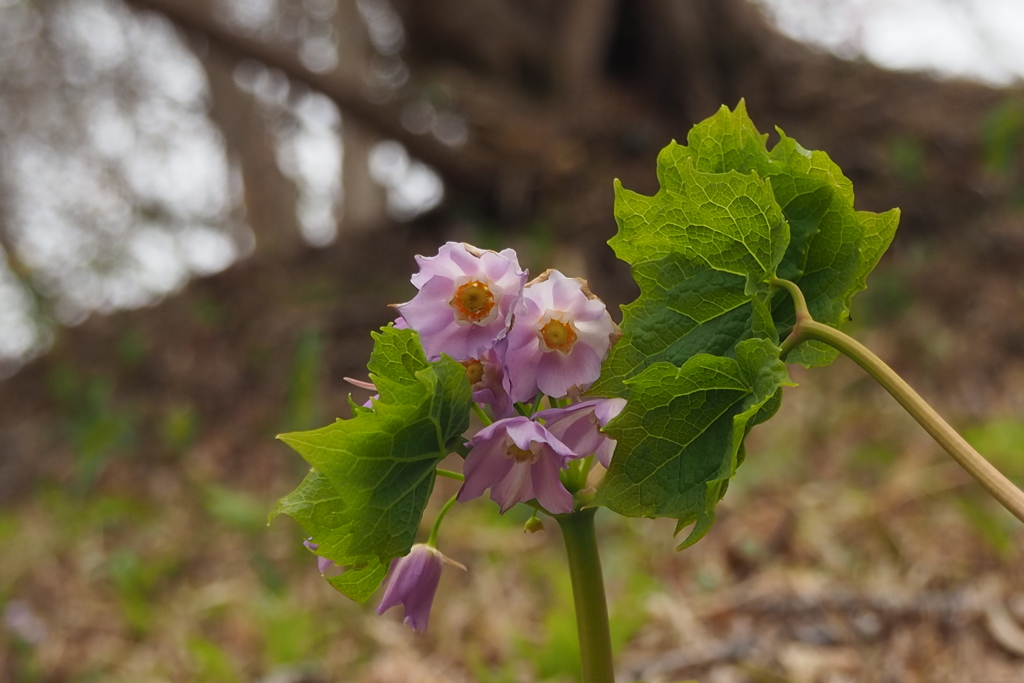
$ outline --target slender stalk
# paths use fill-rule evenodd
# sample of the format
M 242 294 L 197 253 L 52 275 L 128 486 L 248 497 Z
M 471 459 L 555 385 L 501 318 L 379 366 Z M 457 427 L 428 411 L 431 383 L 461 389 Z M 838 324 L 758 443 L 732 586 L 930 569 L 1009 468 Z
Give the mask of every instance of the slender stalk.
M 1003 475 L 972 447 L 922 398 L 894 371 L 867 348 L 851 337 L 829 326 L 810 320 L 803 320 L 790 336 L 798 336 L 799 341 L 816 340 L 829 345 L 851 358 L 881 384 L 948 453 L 997 500 L 1024 523 L 1024 493 Z
M 590 508 L 556 518 L 562 530 L 567 553 L 573 593 L 582 666 L 582 683 L 614 683 L 614 675 L 608 614 L 594 522 L 596 508 Z
M 774 277 L 770 281 L 770 285 L 786 290 L 792 298 L 795 311 L 796 322 L 792 331 L 782 344 L 780 356 L 784 359 L 792 349 L 804 340 L 799 333 L 802 323 L 812 320 L 804 295 L 797 285 L 791 281 L 780 278 Z
M 436 547 L 436 541 L 442 521 L 449 510 L 457 501 L 457 496 L 454 496 L 448 500 L 439 512 L 436 518 L 430 534 L 425 544 L 431 547 Z
M 465 479 L 464 475 L 460 473 L 452 471 L 440 469 L 436 469 L 436 475 L 459 481 L 464 481 Z
M 472 409 L 480 421 L 486 426 L 491 425 L 493 421 L 491 419 L 479 404 L 474 401 L 471 405 Z
M 797 326 L 803 321 L 812 319 L 804 296 L 798 285 L 791 281 L 782 278 L 772 277 L 769 282 L 772 286 L 784 289 L 789 293 L 793 300 L 796 316 Z

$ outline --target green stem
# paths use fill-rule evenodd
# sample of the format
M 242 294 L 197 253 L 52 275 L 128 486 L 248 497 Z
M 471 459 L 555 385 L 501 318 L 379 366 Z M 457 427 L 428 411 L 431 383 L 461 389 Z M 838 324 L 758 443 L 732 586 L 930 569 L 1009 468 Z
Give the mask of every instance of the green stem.
M 491 419 L 479 404 L 474 401 L 471 405 L 473 410 L 482 423 L 486 426 L 491 425 L 493 421 Z
M 769 282 L 772 286 L 781 288 L 787 291 L 792 298 L 795 310 L 796 322 L 791 333 L 782 343 L 780 356 L 784 359 L 793 348 L 803 341 L 798 332 L 803 323 L 812 320 L 804 295 L 797 285 L 793 282 L 782 278 L 772 277 Z
M 579 458 L 571 462 L 568 468 L 562 472 L 563 483 L 571 494 L 575 494 L 586 487 L 587 479 L 592 466 L 593 456 L 589 456 L 585 458 Z
M 449 499 L 441 509 L 436 518 L 430 534 L 425 544 L 431 547 L 436 547 L 436 541 L 439 531 L 441 523 L 447 513 L 450 509 L 457 501 L 457 496 L 454 496 Z
M 594 522 L 596 507 L 556 517 L 562 531 L 567 553 L 574 600 L 582 667 L 582 683 L 614 683 L 614 675 L 608 614 Z
M 446 470 L 441 469 L 437 469 L 435 473 L 439 476 L 459 481 L 464 481 L 465 479 L 464 475 L 457 472 Z
M 769 285 L 784 289 L 789 293 L 793 300 L 796 315 L 797 323 L 802 321 L 811 319 L 808 307 L 804 296 L 798 285 L 791 281 L 773 276 L 769 281 Z
M 802 341 L 815 340 L 825 343 L 851 358 L 883 386 L 918 423 L 973 477 L 1006 508 L 1024 523 L 1024 493 L 1004 476 L 971 446 L 922 398 L 894 371 L 868 349 L 853 338 L 829 326 L 810 320 L 803 320 L 786 341 L 796 337 L 794 345 Z

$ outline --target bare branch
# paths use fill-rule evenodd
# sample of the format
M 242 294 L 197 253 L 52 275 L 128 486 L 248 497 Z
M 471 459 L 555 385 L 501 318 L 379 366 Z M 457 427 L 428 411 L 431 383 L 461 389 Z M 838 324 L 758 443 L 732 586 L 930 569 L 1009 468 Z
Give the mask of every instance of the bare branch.
M 494 157 L 470 143 L 458 148 L 447 146 L 431 135 L 418 135 L 410 132 L 401 124 L 401 114 L 405 102 L 395 99 L 376 103 L 365 96 L 362 82 L 337 70 L 326 74 L 319 74 L 305 67 L 295 55 L 262 42 L 241 36 L 224 27 L 203 7 L 193 6 L 171 0 L 124 0 L 127 4 L 138 9 L 154 11 L 162 14 L 186 31 L 195 31 L 205 35 L 209 41 L 238 59 L 254 59 L 281 71 L 294 81 L 302 83 L 330 98 L 348 115 L 385 136 L 399 141 L 415 156 L 438 169 L 448 180 L 467 190 L 491 190 L 498 173 L 498 164 Z

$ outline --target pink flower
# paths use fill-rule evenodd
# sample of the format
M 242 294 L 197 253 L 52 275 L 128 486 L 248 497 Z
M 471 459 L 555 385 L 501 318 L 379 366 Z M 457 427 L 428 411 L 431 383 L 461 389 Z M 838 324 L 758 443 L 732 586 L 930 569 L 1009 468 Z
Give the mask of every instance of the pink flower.
M 506 386 L 513 401 L 520 402 L 532 400 L 538 391 L 553 397 L 561 397 L 572 391 L 583 390 L 598 378 L 602 364 L 611 346 L 621 334 L 608 313 L 605 304 L 590 292 L 584 280 L 577 278 L 571 279 L 554 270 L 548 270 L 526 286 L 523 292 L 523 305 L 517 310 L 514 324 L 508 335 L 508 348 L 506 354 Z
M 334 563 L 334 562 L 317 554 L 317 565 L 319 572 L 323 575 L 327 575 L 336 576 L 345 570 Z M 303 541 L 303 545 L 308 549 L 315 554 L 319 547 L 319 544 L 315 543 L 310 538 Z
M 573 451 L 579 457 L 585 457 L 594 454 L 605 468 L 609 468 L 616 441 L 600 431 L 610 420 L 618 415 L 626 405 L 625 399 L 613 398 L 611 399 L 594 399 L 574 404 L 564 408 L 553 408 L 536 413 L 533 418 L 544 420 L 546 429 Z
M 405 614 L 404 622 L 416 631 L 421 632 L 426 629 L 432 604 L 440 578 L 443 564 L 448 563 L 466 569 L 462 565 L 447 558 L 435 548 L 424 544 L 415 544 L 404 558 L 394 558 L 391 565 L 387 588 L 376 611 L 379 615 L 399 604 L 403 605 Z
M 550 513 L 570 513 L 573 508 L 573 497 L 560 481 L 559 473 L 577 456 L 542 425 L 520 416 L 500 420 L 480 430 L 467 445 L 471 448 L 464 465 L 465 480 L 457 498 L 462 502 L 481 496 L 486 488 L 491 488 L 491 499 L 499 504 L 502 514 L 517 502 L 526 502 L 534 499 Z
M 466 369 L 466 373 L 472 387 L 473 392 L 472 397 L 474 401 L 481 404 L 490 405 L 495 417 L 500 418 L 508 417 L 515 414 L 515 409 L 503 383 L 505 373 L 503 359 L 505 343 L 503 339 L 493 348 L 483 352 L 478 358 L 471 358 L 462 362 Z
M 395 306 L 408 326 L 418 332 L 428 357 L 434 359 L 445 353 L 457 360 L 476 358 L 505 336 L 520 298 L 527 275 L 519 266 L 515 252 L 509 248 L 499 253 L 477 249 L 463 243 L 447 242 L 434 257 L 416 257 L 420 270 L 411 280 L 420 291 L 411 301 Z

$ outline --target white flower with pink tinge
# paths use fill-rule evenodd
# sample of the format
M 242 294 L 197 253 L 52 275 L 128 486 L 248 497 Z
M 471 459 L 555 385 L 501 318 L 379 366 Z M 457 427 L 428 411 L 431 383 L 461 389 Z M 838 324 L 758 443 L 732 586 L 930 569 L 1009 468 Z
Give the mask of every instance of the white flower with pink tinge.
M 516 312 L 515 321 L 507 336 L 506 367 L 506 387 L 514 402 L 532 401 L 538 391 L 552 397 L 563 397 L 571 391 L 582 391 L 599 377 L 602 363 L 621 332 L 608 313 L 605 304 L 590 292 L 585 281 L 578 278 L 568 278 L 557 270 L 549 270 L 525 286 L 523 293 L 523 303 Z
M 506 335 L 528 274 L 519 267 L 515 251 L 508 249 L 498 252 L 480 250 L 464 243 L 448 242 L 432 257 L 415 257 L 421 269 L 410 280 L 420 290 L 411 301 L 395 306 L 409 327 L 418 332 L 428 359 L 436 359 L 443 353 L 459 361 L 479 357 Z

